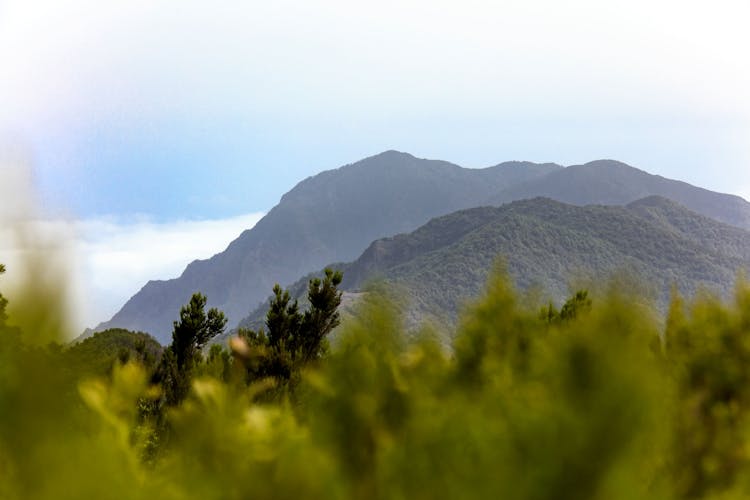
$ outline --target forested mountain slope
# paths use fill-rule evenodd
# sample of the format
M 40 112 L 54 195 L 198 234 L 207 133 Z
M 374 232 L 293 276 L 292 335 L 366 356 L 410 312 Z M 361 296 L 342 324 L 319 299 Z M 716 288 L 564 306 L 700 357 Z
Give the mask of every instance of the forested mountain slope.
M 483 207 L 464 210 L 434 219 L 411 233 L 377 240 L 354 262 L 332 266 L 344 270 L 343 290 L 358 292 L 369 279 L 380 279 L 404 299 L 400 301 L 412 326 L 427 317 L 451 328 L 463 303 L 479 294 L 496 258 L 504 258 L 512 277 L 520 288 L 539 287 L 545 298 L 559 302 L 572 293 L 571 286 L 596 286 L 602 277 L 624 275 L 638 282 L 663 309 L 666 305 L 673 285 L 687 295 L 702 287 L 721 293 L 729 292 L 733 288 L 738 271 L 750 268 L 750 232 L 705 217 L 663 197 L 651 196 L 624 206 L 576 206 L 542 198 L 514 202 L 500 207 Z M 243 323 L 258 326 L 265 310 L 262 306 Z M 291 286 L 293 293 L 303 294 L 309 275 Z

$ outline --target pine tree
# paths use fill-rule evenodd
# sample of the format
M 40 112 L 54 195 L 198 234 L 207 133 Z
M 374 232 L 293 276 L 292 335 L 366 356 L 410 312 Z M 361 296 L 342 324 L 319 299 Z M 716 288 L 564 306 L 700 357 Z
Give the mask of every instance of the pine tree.
M 227 321 L 224 313 L 213 307 L 206 314 L 205 309 L 207 300 L 205 296 L 199 293 L 195 293 L 188 304 L 182 307 L 180 311 L 180 319 L 174 322 L 173 327 L 172 343 L 165 351 L 154 379 L 163 386 L 165 403 L 172 406 L 179 404 L 187 395 L 190 387 L 191 376 L 196 362 L 200 360 L 200 349 L 213 337 L 223 332 Z
M 267 377 L 272 377 L 285 382 L 292 379 L 302 366 L 318 359 L 325 353 L 327 347 L 326 336 L 341 322 L 338 308 L 341 302 L 342 293 L 338 289 L 343 277 L 342 272 L 325 269 L 323 278 L 310 279 L 307 296 L 310 306 L 304 313 L 300 312 L 298 302 L 292 300 L 289 292 L 275 284 L 265 324 L 267 331 L 240 330 L 240 337 L 252 347 L 255 354 L 252 359 L 245 359 L 248 370 L 248 379 L 252 380 Z

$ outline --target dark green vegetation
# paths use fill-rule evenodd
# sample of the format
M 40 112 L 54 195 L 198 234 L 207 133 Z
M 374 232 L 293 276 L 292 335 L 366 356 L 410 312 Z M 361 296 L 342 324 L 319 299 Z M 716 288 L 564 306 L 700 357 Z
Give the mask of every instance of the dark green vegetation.
M 205 311 L 207 297 L 197 292 L 191 298 L 189 303 L 180 309 L 179 320 L 173 323 L 172 342 L 164 353 L 152 381 L 162 387 L 162 395 L 156 406 L 156 410 L 159 414 L 163 405 L 175 406 L 182 402 L 187 395 L 190 388 L 191 379 L 196 368 L 203 360 L 200 350 L 212 338 L 223 333 L 227 321 L 223 313 L 215 308 Z
M 83 373 L 94 375 L 103 375 L 109 373 L 117 362 L 123 363 L 131 360 L 136 360 L 148 369 L 153 369 L 162 355 L 162 346 L 148 334 L 120 329 L 110 329 L 96 334 L 72 345 L 66 349 L 67 362 L 75 366 Z
M 0 328 L 4 328 L 7 320 L 7 315 L 6 311 L 7 305 L 7 299 L 4 298 L 2 294 L 0 294 Z M 5 266 L 2 264 L 0 264 L 0 275 L 5 274 Z
M 199 294 L 184 306 L 173 329 L 173 342 L 164 355 L 185 348 L 184 359 L 192 359 L 187 394 L 161 414 L 170 439 L 155 442 L 153 423 L 143 416 L 149 401 L 164 397 L 165 389 L 149 384 L 149 368 L 136 356 L 97 377 L 62 370 L 66 350 L 37 346 L 35 330 L 0 339 L 0 498 L 14 500 L 102 498 L 169 499 L 319 498 L 324 499 L 432 498 L 593 499 L 745 499 L 750 478 L 750 286 L 740 281 L 729 303 L 708 295 L 687 303 L 677 295 L 672 301 L 664 327 L 642 296 L 614 287 L 573 294 L 560 308 L 516 294 L 502 269 L 489 277 L 485 292 L 462 313 L 452 351 L 443 350 L 428 329 L 409 339 L 404 333 L 397 307 L 377 290 L 369 291 L 354 316 L 339 327 L 337 342 L 326 352 L 321 341 L 335 324 L 340 276 L 329 271 L 321 281 L 307 282 L 310 307 L 304 312 L 279 288 L 267 313 L 267 333 L 251 332 L 233 340 L 233 356 L 216 346 L 205 359 L 197 350 L 211 332 L 223 324 L 218 313 L 205 312 L 206 301 Z M 309 362 L 296 364 L 295 384 L 285 384 L 285 375 L 246 377 L 253 364 L 268 348 L 284 346 L 288 356 Z M 37 302 L 29 305 L 41 316 L 55 309 Z M 320 328 L 313 336 L 301 335 L 308 328 Z M 143 454 L 155 445 L 160 453 Z
M 692 210 L 730 224 L 750 229 L 750 204 L 735 196 L 723 195 L 649 174 L 617 162 L 605 161 L 564 168 L 554 164 L 511 162 L 484 169 L 466 169 L 446 162 L 417 159 L 407 154 L 391 151 L 306 179 L 282 197 L 281 201 L 251 230 L 246 231 L 223 252 L 208 260 L 192 262 L 178 279 L 150 282 L 110 320 L 97 328 L 119 327 L 150 332 L 163 343 L 168 342 L 172 323 L 180 306 L 198 289 L 207 294 L 211 303 L 226 313 L 232 328 L 262 301 L 275 282 L 289 283 L 330 263 L 355 260 L 375 239 L 413 230 L 435 217 L 468 208 L 539 196 L 543 196 L 578 205 L 597 203 L 609 205 L 625 204 L 650 195 L 661 195 L 678 201 Z M 476 293 L 483 276 L 471 276 L 471 292 Z
M 303 313 L 300 312 L 298 301 L 292 299 L 289 292 L 276 285 L 265 319 L 266 332 L 263 328 L 256 330 L 243 328 L 238 331 L 239 339 L 247 344 L 247 349 L 242 349 L 247 369 L 246 378 L 248 382 L 270 377 L 278 381 L 295 384 L 299 378 L 300 369 L 318 360 L 328 351 L 327 335 L 340 324 L 338 309 L 341 302 L 341 293 L 337 288 L 342 280 L 342 274 L 326 268 L 323 279 L 315 278 L 308 281 L 307 301 L 310 307 Z
M 571 283 L 593 290 L 603 278 L 619 279 L 622 287 L 644 282 L 651 288 L 643 290 L 661 311 L 666 311 L 672 286 L 690 297 L 702 288 L 729 296 L 738 270 L 750 270 L 750 232 L 709 219 L 661 197 L 649 197 L 624 206 L 595 206 L 579 207 L 541 198 L 516 202 L 500 207 L 484 207 L 460 211 L 435 219 L 413 232 L 375 241 L 354 263 L 339 265 L 345 272 L 342 290 L 356 292 L 373 278 L 384 280 L 390 290 L 400 294 L 399 307 L 413 328 L 429 318 L 440 327 L 446 343 L 450 343 L 458 313 L 464 302 L 478 296 L 495 259 L 499 256 L 505 259 L 514 282 L 521 290 L 541 293 L 543 299 L 559 303 L 571 293 Z M 240 324 L 255 324 L 261 319 L 265 309 L 260 308 Z M 306 278 L 289 289 L 301 295 Z
M 215 308 L 206 311 L 207 297 L 197 292 L 180 311 L 179 320 L 173 323 L 172 343 L 161 352 L 158 365 L 154 367 L 154 359 L 147 350 L 143 334 L 114 330 L 100 333 L 65 351 L 67 358 L 73 352 L 88 354 L 95 351 L 90 347 L 95 344 L 103 360 L 110 356 L 118 342 L 124 339 L 135 345 L 138 364 L 145 370 L 154 389 L 151 394 L 143 394 L 137 401 L 136 429 L 140 439 L 139 447 L 144 464 L 158 461 L 170 450 L 175 437 L 174 422 L 168 418 L 169 413 L 180 407 L 188 396 L 195 379 L 208 376 L 237 387 L 266 382 L 267 390 L 254 390 L 256 395 L 277 403 L 284 394 L 292 395 L 299 384 L 301 371 L 317 363 L 328 350 L 327 335 L 339 325 L 338 307 L 341 301 L 341 293 L 336 289 L 342 278 L 341 273 L 326 269 L 323 279 L 310 279 L 308 286 L 308 308 L 302 313 L 296 300 L 292 301 L 288 292 L 275 285 L 273 299 L 266 314 L 265 327 L 258 330 L 242 329 L 232 341 L 236 362 L 222 345 L 213 344 L 205 357 L 201 351 L 210 339 L 222 335 L 227 321 L 224 314 Z M 88 375 L 92 360 L 84 358 L 89 364 L 73 363 L 69 365 L 82 376 Z M 122 365 L 130 360 L 129 353 L 119 348 L 117 357 Z M 112 366 L 101 374 L 110 373 Z

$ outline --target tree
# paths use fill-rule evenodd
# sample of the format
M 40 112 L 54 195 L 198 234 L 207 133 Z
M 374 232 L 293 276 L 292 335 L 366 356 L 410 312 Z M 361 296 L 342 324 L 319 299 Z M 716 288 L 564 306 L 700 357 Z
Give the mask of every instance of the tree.
M 561 320 L 573 320 L 581 313 L 588 312 L 591 308 L 592 302 L 588 295 L 588 290 L 580 290 L 564 304 L 560 312 L 560 316 Z
M 325 347 L 324 339 L 340 322 L 340 316 L 338 312 L 338 308 L 341 302 L 342 293 L 337 288 L 341 283 L 343 276 L 341 272 L 335 272 L 330 269 L 325 269 L 325 279 L 315 278 L 309 282 L 308 293 L 308 299 L 310 303 L 310 307 L 305 313 L 301 323 L 299 332 L 295 339 L 294 347 L 303 362 L 307 362 L 317 359 L 323 354 Z
M 204 310 L 207 302 L 207 297 L 199 293 L 193 294 L 189 303 L 181 308 L 179 321 L 174 322 L 171 348 L 175 354 L 177 363 L 180 368 L 188 368 L 192 365 L 196 353 L 213 337 L 223 332 L 227 321 L 224 313 L 215 308 L 211 308 L 206 315 Z
M 180 319 L 173 324 L 172 344 L 165 350 L 154 380 L 163 386 L 165 402 L 171 406 L 175 406 L 183 400 L 189 391 L 192 372 L 196 362 L 200 360 L 200 350 L 211 338 L 222 333 L 226 325 L 227 320 L 224 313 L 213 307 L 206 314 L 205 309 L 207 297 L 199 293 L 195 293 L 188 304 L 182 307 L 180 311 Z
M 572 297 L 567 300 L 559 311 L 555 307 L 551 302 L 546 307 L 542 307 L 540 314 L 540 319 L 550 324 L 558 324 L 573 320 L 580 314 L 587 312 L 591 309 L 592 303 L 587 290 L 579 290 Z
M 326 336 L 341 323 L 338 308 L 341 302 L 342 292 L 337 289 L 343 278 L 342 272 L 326 268 L 322 279 L 316 278 L 309 281 L 307 296 L 310 306 L 304 313 L 300 312 L 297 300 L 292 301 L 289 291 L 282 289 L 277 283 L 273 289 L 273 294 L 266 317 L 265 326 L 269 332 L 240 329 L 240 336 L 250 347 L 253 354 L 245 356 L 249 380 L 267 377 L 272 377 L 285 382 L 292 379 L 301 367 L 318 359 L 325 353 L 327 347 Z

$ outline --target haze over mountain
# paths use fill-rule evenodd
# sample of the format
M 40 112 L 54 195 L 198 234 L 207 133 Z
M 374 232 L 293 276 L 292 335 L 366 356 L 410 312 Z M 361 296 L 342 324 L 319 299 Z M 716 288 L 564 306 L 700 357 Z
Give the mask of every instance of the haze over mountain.
M 590 287 L 606 277 L 622 278 L 623 273 L 645 289 L 662 309 L 666 308 L 673 284 L 681 293 L 692 295 L 700 288 L 724 294 L 732 290 L 739 270 L 750 269 L 750 232 L 705 217 L 663 197 L 651 196 L 624 206 L 592 205 L 581 207 L 541 198 L 513 202 L 504 206 L 471 208 L 434 219 L 411 233 L 377 240 L 354 262 L 331 266 L 344 270 L 343 290 L 354 297 L 370 279 L 381 279 L 402 298 L 398 301 L 411 328 L 427 318 L 446 327 L 441 333 L 448 336 L 462 305 L 480 294 L 495 260 L 499 257 L 505 259 L 510 274 L 519 288 L 538 287 L 545 298 L 560 303 L 573 292 L 572 285 Z M 262 306 L 240 324 L 258 329 L 262 324 L 267 307 Z M 303 299 L 309 275 L 289 287 L 292 294 Z
M 558 165 L 510 162 L 483 169 L 467 169 L 444 161 L 419 159 L 405 153 L 390 151 L 305 179 L 293 189 L 251 230 L 245 231 L 223 252 L 210 259 L 191 263 L 178 279 L 148 282 L 110 321 L 97 326 L 97 330 L 116 327 L 149 332 L 162 342 L 169 340 L 173 320 L 194 291 L 201 291 L 208 296 L 209 304 L 225 311 L 231 328 L 265 299 L 274 283 L 290 283 L 303 275 L 332 262 L 352 261 L 376 239 L 413 230 L 435 217 L 471 207 L 543 195 L 571 203 L 624 204 L 649 195 L 673 196 L 693 210 L 742 227 L 750 227 L 750 205 L 739 197 L 715 193 L 680 182 L 654 176 L 617 162 L 606 161 L 565 168 Z M 476 222 L 463 220 L 469 227 Z

